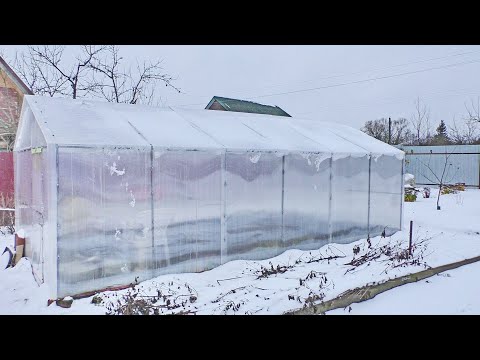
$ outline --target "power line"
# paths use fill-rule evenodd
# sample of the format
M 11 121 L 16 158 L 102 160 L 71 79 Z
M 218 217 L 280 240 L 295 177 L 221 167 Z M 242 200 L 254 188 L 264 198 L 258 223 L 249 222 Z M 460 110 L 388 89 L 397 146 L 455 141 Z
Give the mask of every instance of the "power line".
M 299 92 L 310 91 L 327 88 L 359 83 L 394 77 L 423 72 L 471 63 L 478 62 L 478 60 L 474 60 L 474 61 L 451 64 L 444 66 L 436 67 L 414 71 L 398 74 L 390 75 L 344 83 L 336 84 L 313 88 L 296 90 L 283 92 L 270 94 L 256 96 L 245 98 L 248 99 L 252 99 L 287 94 Z M 331 76 L 322 79 L 328 79 L 342 77 L 344 76 L 358 74 L 371 71 L 381 70 L 413 64 L 436 60 L 480 52 L 480 51 L 472 51 L 468 52 L 464 52 L 441 57 L 420 60 L 407 63 L 399 64 L 386 67 L 357 72 Z M 202 105 L 205 103 L 197 103 L 174 105 L 177 106 L 187 106 Z M 209 95 L 190 95 L 186 94 L 187 96 L 210 97 Z M 304 81 L 307 82 L 313 82 L 317 80 Z M 246 92 L 246 90 L 240 92 Z M 270 87 L 276 86 L 274 85 Z
M 426 100 L 439 97 L 466 96 L 478 96 L 480 92 L 477 88 L 473 89 L 469 88 L 463 89 L 449 90 L 438 92 L 432 92 L 425 94 L 428 96 L 422 96 L 421 99 Z M 412 101 L 413 97 L 402 97 L 400 101 L 398 98 L 389 97 L 384 99 L 380 102 L 369 103 L 353 104 L 349 103 L 348 108 L 370 107 L 387 105 L 394 104 L 404 103 Z M 322 107 L 317 107 L 317 110 L 336 110 L 344 108 L 346 106 L 343 104 L 336 104 Z M 295 114 L 295 115 L 300 117 L 309 114 L 315 113 L 315 111 L 308 111 Z
M 305 89 L 301 89 L 292 91 L 270 94 L 251 97 L 247 98 L 248 99 L 260 98 L 274 96 L 296 93 L 312 91 L 323 89 L 343 86 L 373 81 L 391 78 L 413 74 L 418 73 L 447 68 L 457 66 L 480 62 L 480 59 L 475 60 L 447 65 L 443 66 L 413 71 L 397 74 L 378 77 L 349 82 L 329 85 L 325 86 Z
M 299 81 L 287 83 L 280 84 L 276 84 L 258 88 L 259 89 L 263 89 L 282 86 L 287 85 L 310 83 L 320 80 L 325 80 L 347 76 L 351 75 L 355 75 L 374 71 L 383 70 L 415 64 L 438 60 L 454 57 L 466 55 L 480 52 L 480 50 L 476 50 L 478 51 L 473 51 L 457 53 L 439 57 L 425 59 L 399 64 L 383 67 L 370 69 L 354 72 L 322 77 L 312 80 Z M 246 89 L 244 90 L 240 90 L 228 91 L 231 93 L 243 93 L 251 91 L 251 89 Z M 187 96 L 198 97 L 209 97 L 208 95 L 204 95 L 186 94 Z

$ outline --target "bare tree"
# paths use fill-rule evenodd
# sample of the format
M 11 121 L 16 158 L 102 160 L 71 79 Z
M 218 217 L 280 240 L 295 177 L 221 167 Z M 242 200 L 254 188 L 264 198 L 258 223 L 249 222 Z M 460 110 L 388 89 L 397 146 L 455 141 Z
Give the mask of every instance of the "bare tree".
M 454 144 L 460 145 L 465 144 L 473 144 L 478 141 L 479 137 L 478 130 L 478 122 L 471 119 L 472 118 L 467 118 L 463 124 L 459 125 L 456 121 L 454 116 L 453 121 L 453 126 L 450 127 L 450 137 Z
M 381 141 L 387 142 L 388 136 L 385 123 L 386 119 L 385 118 L 381 118 L 381 119 L 367 121 L 361 129 L 361 131 L 362 131 L 371 136 Z
M 413 128 L 414 140 L 415 145 L 422 145 L 431 136 L 430 131 L 430 111 L 425 104 L 422 103 L 419 97 L 415 101 L 415 111 L 412 116 L 411 123 Z
M 408 128 L 408 120 L 404 118 L 400 118 L 393 121 L 392 125 L 391 144 L 397 145 L 402 143 L 408 140 L 411 136 L 411 132 Z
M 447 152 L 447 148 L 445 148 L 444 160 L 438 172 L 438 174 L 432 167 L 431 163 L 431 159 L 433 154 L 430 155 L 428 162 L 420 161 L 424 166 L 427 172 L 422 174 L 430 183 L 439 186 L 439 191 L 436 204 L 438 210 L 440 210 L 439 202 L 443 187 L 447 184 L 451 182 L 456 173 L 457 168 L 453 170 L 455 172 L 449 171 L 453 165 L 449 160 L 450 157 L 455 150 L 455 148 L 449 153 Z M 439 154 L 434 156 L 440 156 Z
M 28 46 L 28 54 L 22 53 L 16 57 L 15 65 L 20 75 L 34 93 L 41 94 L 47 94 L 51 96 L 60 95 L 68 96 L 74 99 L 78 97 L 86 96 L 95 89 L 95 85 L 88 79 L 89 75 L 88 69 L 93 57 L 101 52 L 106 48 L 103 46 L 98 46 L 82 45 L 80 53 L 75 58 L 73 65 L 66 66 L 63 61 L 65 46 L 48 46 Z
M 477 97 L 476 102 L 472 99 L 470 99 L 470 106 L 465 103 L 465 107 L 467 111 L 468 115 L 467 121 L 478 122 L 480 122 L 480 97 Z
M 384 118 L 379 119 L 367 121 L 364 126 L 360 129 L 367 134 L 379 140 L 387 143 L 389 142 L 388 123 L 388 119 Z M 408 120 L 404 118 L 400 118 L 392 121 L 391 132 L 391 136 L 390 143 L 396 145 L 403 143 L 413 136 L 408 128 Z
M 12 91 L 16 95 L 15 91 L 6 87 L 0 89 L 0 104 L 3 104 L 0 108 L 0 142 L 3 142 L 7 151 L 12 151 L 15 140 L 15 136 L 18 125 L 19 115 L 19 108 L 18 103 L 19 99 L 17 97 L 17 102 L 14 101 L 14 96 L 9 92 Z M 7 84 L 7 76 L 4 72 L 0 71 L 0 84 Z
M 54 96 L 68 96 L 73 98 L 86 97 L 99 97 L 109 102 L 129 103 L 133 104 L 140 103 L 151 104 L 155 98 L 155 91 L 158 84 L 162 83 L 176 91 L 181 92 L 173 83 L 175 79 L 164 71 L 161 65 L 161 61 L 136 63 L 136 67 L 125 66 L 119 48 L 113 45 L 109 46 L 94 46 L 82 45 L 72 65 L 65 65 L 64 56 L 65 46 L 29 46 L 26 53 L 17 54 L 14 65 L 20 76 L 32 90 L 35 94 Z
M 89 66 L 94 72 L 94 85 L 97 92 L 101 97 L 110 102 L 125 103 L 133 104 L 140 102 L 150 104 L 153 99 L 156 86 L 159 82 L 163 82 L 167 86 L 181 93 L 180 89 L 173 85 L 174 78 L 168 74 L 164 73 L 160 61 L 152 63 L 143 62 L 143 64 L 138 63 L 134 71 L 125 68 L 122 63 L 123 58 L 119 54 L 119 48 L 115 45 L 106 47 L 106 51 L 95 56 Z

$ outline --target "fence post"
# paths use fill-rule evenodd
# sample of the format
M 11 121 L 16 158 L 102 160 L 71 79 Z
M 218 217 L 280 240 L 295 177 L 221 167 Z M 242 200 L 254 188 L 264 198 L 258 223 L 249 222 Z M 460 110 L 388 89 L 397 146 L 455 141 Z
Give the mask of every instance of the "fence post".
M 410 225 L 409 238 L 409 257 L 413 256 L 412 255 L 412 233 L 413 225 L 413 221 L 410 221 Z

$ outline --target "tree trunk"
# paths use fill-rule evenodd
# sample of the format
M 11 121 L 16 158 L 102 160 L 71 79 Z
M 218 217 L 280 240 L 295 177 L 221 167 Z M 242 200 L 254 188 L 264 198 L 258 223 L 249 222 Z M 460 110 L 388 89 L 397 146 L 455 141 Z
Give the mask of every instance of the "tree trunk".
M 437 210 L 440 210 L 439 204 L 439 200 L 441 195 L 442 188 L 442 184 L 440 184 L 439 189 L 439 191 L 437 199 Z

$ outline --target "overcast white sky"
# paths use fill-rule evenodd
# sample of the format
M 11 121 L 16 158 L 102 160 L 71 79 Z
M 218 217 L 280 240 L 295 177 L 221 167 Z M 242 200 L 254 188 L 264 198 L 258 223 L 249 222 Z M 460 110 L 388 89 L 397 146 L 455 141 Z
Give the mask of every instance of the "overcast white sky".
M 443 118 L 449 125 L 454 115 L 458 120 L 466 113 L 464 104 L 480 95 L 480 46 L 383 46 L 270 46 L 218 45 L 172 46 L 120 45 L 124 57 L 130 61 L 149 59 L 163 59 L 166 72 L 178 77 L 176 84 L 186 94 L 178 94 L 169 88 L 161 89 L 162 97 L 168 106 L 187 105 L 192 108 L 204 108 L 213 95 L 250 100 L 279 106 L 293 116 L 343 123 L 358 128 L 366 121 L 383 117 L 411 117 L 414 110 L 414 102 L 418 95 L 430 108 L 432 121 L 435 125 Z M 24 50 L 25 46 L 0 46 L 6 57 L 12 59 L 16 50 Z M 67 51 L 73 54 L 73 50 L 67 47 Z M 368 81 L 370 78 L 386 78 Z

